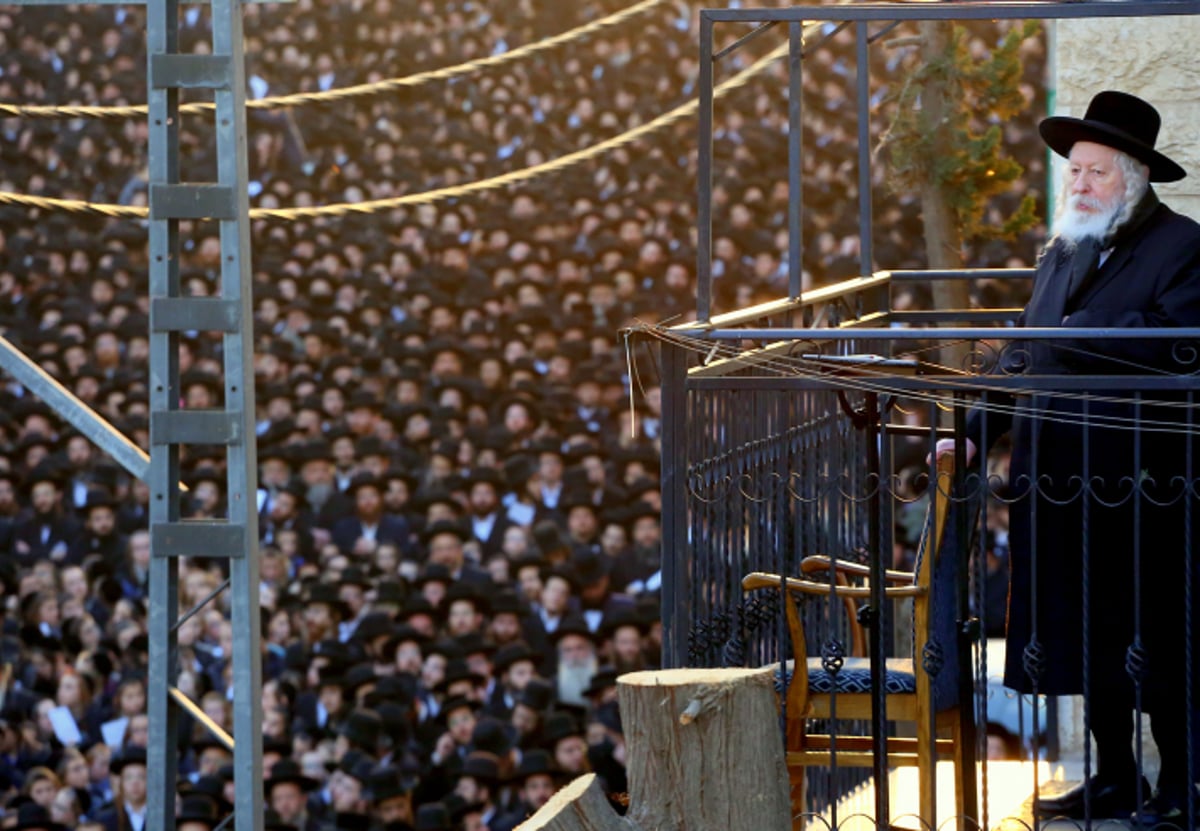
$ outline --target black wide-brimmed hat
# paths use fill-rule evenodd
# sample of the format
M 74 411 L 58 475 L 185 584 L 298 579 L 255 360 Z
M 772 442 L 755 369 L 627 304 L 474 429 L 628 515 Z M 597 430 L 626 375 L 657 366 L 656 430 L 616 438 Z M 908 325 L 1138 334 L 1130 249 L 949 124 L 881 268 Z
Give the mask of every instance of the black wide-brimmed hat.
M 269 775 L 264 782 L 264 791 L 269 799 L 272 789 L 278 785 L 290 783 L 297 785 L 302 791 L 311 792 L 319 787 L 320 783 L 316 780 L 303 774 L 300 765 L 292 759 L 282 759 L 273 765 Z
M 1039 126 L 1039 131 L 1046 144 L 1059 155 L 1067 157 L 1077 141 L 1092 141 L 1124 152 L 1150 167 L 1149 180 L 1155 182 L 1176 182 L 1186 176 L 1186 171 L 1178 164 L 1154 148 L 1161 123 L 1159 112 L 1149 103 L 1131 94 L 1106 89 L 1098 94 L 1091 101 L 1083 119 L 1058 115 L 1044 119 Z
M 546 750 L 539 748 L 531 748 L 524 752 L 520 763 L 512 779 L 521 782 L 533 776 L 540 775 L 548 775 L 557 780 L 561 776 L 561 772 L 557 769 L 551 756 Z
M 221 820 L 216 806 L 208 796 L 203 794 L 192 794 L 183 796 L 180 809 L 176 816 L 176 823 L 181 825 L 185 823 L 198 823 L 206 825 L 210 829 L 215 828 Z
M 109 774 L 119 775 L 127 767 L 131 765 L 147 766 L 147 754 L 144 748 L 134 745 L 126 745 L 119 752 L 112 755 L 109 764 Z
M 20 804 L 16 811 L 16 824 L 7 827 L 19 831 L 68 831 L 68 827 L 52 820 L 50 813 L 42 806 L 32 802 Z

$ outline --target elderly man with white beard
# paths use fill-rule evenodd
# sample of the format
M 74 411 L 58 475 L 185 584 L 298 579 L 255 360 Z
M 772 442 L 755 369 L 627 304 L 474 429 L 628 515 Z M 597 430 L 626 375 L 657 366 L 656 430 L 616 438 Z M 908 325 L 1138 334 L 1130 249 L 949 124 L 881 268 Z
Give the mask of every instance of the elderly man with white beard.
M 1194 570 L 1185 508 L 1199 493 L 1188 458 L 1199 459 L 1184 394 L 1151 389 L 1135 404 L 1135 390 L 1097 387 L 1067 395 L 1027 391 L 1014 397 L 993 394 L 968 415 L 966 462 L 1006 433 L 1011 435 L 1010 506 L 1011 587 L 1007 615 L 1005 685 L 1022 692 L 1085 696 L 1097 753 L 1095 776 L 1059 796 L 1038 799 L 1038 811 L 1070 818 L 1130 816 L 1146 828 L 1165 821 L 1186 827 L 1186 809 L 1200 803 L 1188 776 L 1184 647 L 1187 641 L 1185 591 Z M 1104 328 L 1200 328 L 1200 225 L 1162 205 L 1150 183 L 1182 180 L 1186 171 L 1155 148 L 1161 118 L 1149 103 L 1123 92 L 1105 91 L 1094 96 L 1084 118 L 1051 117 L 1038 128 L 1049 147 L 1067 160 L 1052 237 L 1038 263 L 1032 295 L 1018 322 L 1021 327 Z M 1020 341 L 1002 355 L 997 372 L 1030 376 L 1178 375 L 1181 390 L 1193 389 L 1200 351 L 1176 338 L 1113 338 Z M 1155 793 L 1140 776 L 1132 746 L 1134 704 L 1147 711 L 1162 761 Z M 952 451 L 953 441 L 938 443 L 938 454 Z
M 599 666 L 595 636 L 580 615 L 570 615 L 565 618 L 550 636 L 556 650 L 556 664 L 555 679 L 559 702 L 586 707 L 589 702 L 584 694 Z

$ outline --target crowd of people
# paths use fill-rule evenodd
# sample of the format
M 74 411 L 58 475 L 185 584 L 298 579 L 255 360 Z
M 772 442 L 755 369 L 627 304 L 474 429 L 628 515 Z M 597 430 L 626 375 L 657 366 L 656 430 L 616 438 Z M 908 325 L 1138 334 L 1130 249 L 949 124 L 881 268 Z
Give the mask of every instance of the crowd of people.
M 622 341 L 622 326 L 686 318 L 695 303 L 694 123 L 685 120 L 626 148 L 510 188 L 366 215 L 253 223 L 253 258 L 263 666 L 264 783 L 268 829 L 511 829 L 575 774 L 595 770 L 613 795 L 624 792 L 624 741 L 614 679 L 660 662 L 660 398 L 654 350 Z M 6 601 L 0 688 L 0 784 L 5 828 L 143 829 L 146 803 L 148 491 L 17 384 L 0 390 L 0 580 Z M 675 0 L 596 36 L 451 82 L 248 115 L 251 205 L 272 208 L 379 199 L 484 179 L 591 146 L 696 95 L 696 7 Z M 134 221 L 11 207 L 0 209 L 0 325 L 5 335 L 138 445 L 149 447 L 146 227 Z M 304 0 L 244 7 L 249 95 L 326 91 L 503 53 L 621 9 L 625 0 L 478 2 Z M 778 64 L 720 103 L 716 141 L 715 305 L 725 310 L 779 294 L 787 284 L 786 74 Z M 0 100 L 28 104 L 126 104 L 146 101 L 144 9 L 108 6 L 0 10 Z M 146 122 L 136 119 L 4 119 L 0 190 L 101 202 L 146 205 Z M 806 285 L 859 273 L 853 185 L 853 40 L 843 36 L 814 51 L 805 73 L 806 149 Z M 232 632 L 221 559 L 190 558 L 180 564 L 179 608 L 204 606 L 179 628 L 180 686 L 216 724 L 230 730 Z M 231 807 L 230 752 L 187 716 L 180 720 L 179 828 L 212 830 Z M 179 339 L 182 407 L 222 406 L 221 336 L 192 332 Z M 182 448 L 185 518 L 225 515 L 223 448 Z M 191 297 L 216 293 L 222 256 L 216 224 L 180 222 L 180 284 Z M 876 261 L 887 267 L 921 266 L 907 201 L 880 191 Z M 184 181 L 215 179 L 215 143 L 203 116 L 186 116 L 180 138 Z M 180 7 L 182 51 L 210 52 L 208 7 Z M 983 249 L 978 264 L 1003 265 L 1013 252 Z M 760 43 L 731 61 L 748 66 Z

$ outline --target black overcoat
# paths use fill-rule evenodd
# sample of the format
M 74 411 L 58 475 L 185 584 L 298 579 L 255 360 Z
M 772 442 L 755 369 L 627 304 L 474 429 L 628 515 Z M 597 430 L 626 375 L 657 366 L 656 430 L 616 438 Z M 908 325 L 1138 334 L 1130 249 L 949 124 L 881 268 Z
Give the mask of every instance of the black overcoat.
M 1024 692 L 1036 690 L 1046 694 L 1083 694 L 1086 647 L 1089 688 L 1132 700 L 1133 685 L 1124 666 L 1137 632 L 1145 649 L 1147 710 L 1155 692 L 1181 681 L 1184 589 L 1191 564 L 1185 556 L 1184 504 L 1191 498 L 1196 527 L 1200 528 L 1197 490 L 1184 488 L 1188 451 L 1186 392 L 1170 393 L 1104 389 L 1101 381 L 1089 396 L 1020 394 L 1001 402 L 1016 406 L 1010 413 L 977 406 L 968 418 L 968 432 L 980 448 L 989 448 L 1001 434 L 1010 433 L 1013 446 L 1009 478 L 1011 567 L 1005 685 Z M 1039 259 L 1032 295 L 1018 325 L 1117 328 L 1200 327 L 1200 225 L 1160 204 L 1150 190 L 1131 229 L 1120 237 L 1102 264 L 1067 295 L 1072 262 L 1079 253 L 1054 240 Z M 1073 375 L 1185 374 L 1200 371 L 1196 345 L 1166 338 L 1150 340 L 1103 339 L 1014 343 L 1002 356 L 1000 371 L 1042 376 Z M 1137 420 L 1165 422 L 1166 430 L 1130 429 Z M 1200 395 L 1200 379 L 1192 375 L 1179 385 Z M 1088 592 L 1087 626 L 1083 625 L 1085 564 Z M 1200 454 L 1189 471 L 1194 482 L 1200 470 Z M 1200 411 L 1189 416 L 1200 430 Z

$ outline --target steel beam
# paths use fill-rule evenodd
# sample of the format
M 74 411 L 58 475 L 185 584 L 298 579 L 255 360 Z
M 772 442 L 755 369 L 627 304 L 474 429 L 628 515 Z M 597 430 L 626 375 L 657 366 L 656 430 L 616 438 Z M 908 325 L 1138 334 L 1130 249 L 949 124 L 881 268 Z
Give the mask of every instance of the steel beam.
M 37 396 L 60 416 L 111 457 L 135 478 L 146 480 L 151 458 L 144 451 L 26 355 L 6 338 L 0 336 L 0 367 L 27 390 Z

